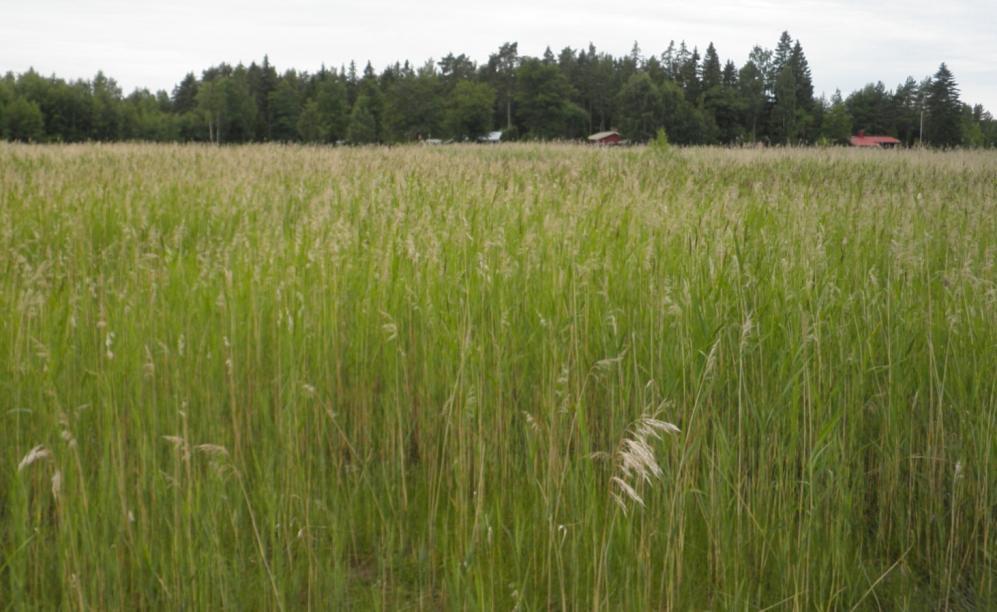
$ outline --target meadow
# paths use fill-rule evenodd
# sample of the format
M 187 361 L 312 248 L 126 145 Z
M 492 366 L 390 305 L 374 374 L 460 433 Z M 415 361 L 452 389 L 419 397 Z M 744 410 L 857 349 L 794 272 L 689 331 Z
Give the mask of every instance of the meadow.
M 602 148 L 556 145 L 349 148 L 116 145 L 37 146 L 0 144 L 0 610 L 496 609 L 501 610 L 997 610 L 997 152 Z

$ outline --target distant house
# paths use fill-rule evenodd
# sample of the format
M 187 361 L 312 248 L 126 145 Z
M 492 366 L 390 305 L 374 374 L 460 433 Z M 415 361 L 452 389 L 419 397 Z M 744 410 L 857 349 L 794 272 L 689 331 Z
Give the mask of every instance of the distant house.
M 849 142 L 851 146 L 855 147 L 872 148 L 893 148 L 902 145 L 901 141 L 895 138 L 887 136 L 874 136 L 866 135 L 864 130 L 860 130 L 857 134 L 851 137 Z
M 493 131 L 485 135 L 478 137 L 477 141 L 481 143 L 493 144 L 497 144 L 501 142 L 502 131 Z
M 613 130 L 608 131 L 601 131 L 588 136 L 587 140 L 590 144 L 605 145 L 617 145 L 622 143 L 623 139 L 619 132 Z

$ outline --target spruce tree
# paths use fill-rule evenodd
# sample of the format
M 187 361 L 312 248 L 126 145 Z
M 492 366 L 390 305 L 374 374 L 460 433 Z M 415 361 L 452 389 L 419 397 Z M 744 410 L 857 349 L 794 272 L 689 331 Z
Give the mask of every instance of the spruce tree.
M 738 71 L 736 65 L 730 60 L 728 60 L 724 67 L 722 75 L 722 84 L 726 87 L 736 87 L 738 78 Z
M 926 141 L 933 146 L 942 147 L 951 147 L 958 146 L 962 142 L 961 125 L 961 104 L 959 100 L 959 91 L 953 75 L 943 62 L 929 84 L 926 99 L 927 120 L 925 128 Z
M 795 84 L 796 112 L 794 137 L 799 141 L 810 142 L 816 138 L 816 134 L 810 129 L 815 122 L 814 117 L 815 106 L 813 94 L 812 75 L 800 42 L 796 40 L 790 55 L 789 63 L 787 67 L 792 70 Z
M 684 56 L 686 58 L 679 70 L 679 82 L 685 92 L 686 98 L 690 103 L 696 104 L 702 91 L 702 84 L 700 76 L 700 57 L 698 51 L 695 47 L 690 55 L 683 44 L 682 51 L 685 51 Z
M 776 80 L 780 71 L 790 62 L 793 50 L 793 41 L 787 30 L 783 31 L 781 35 L 775 51 L 772 57 L 772 67 Z
M 702 67 L 702 86 L 704 91 L 708 91 L 709 89 L 720 85 L 722 81 L 722 75 L 720 61 L 716 50 L 712 41 L 707 48 L 704 57 Z
M 197 106 L 197 101 L 198 81 L 194 74 L 190 72 L 184 78 L 173 90 L 172 95 L 172 102 L 173 110 L 178 113 L 182 113 L 194 111 Z
M 812 108 L 814 103 L 812 77 L 810 68 L 802 48 L 801 43 L 797 40 L 791 52 L 790 59 L 790 64 L 794 73 L 796 84 L 796 91 L 797 105 L 804 109 L 808 109 Z

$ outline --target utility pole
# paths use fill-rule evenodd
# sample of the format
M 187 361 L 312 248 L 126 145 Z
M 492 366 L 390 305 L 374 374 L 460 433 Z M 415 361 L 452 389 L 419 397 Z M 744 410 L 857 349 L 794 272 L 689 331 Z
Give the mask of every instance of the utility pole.
M 923 147 L 923 142 L 924 120 L 924 110 L 922 105 L 920 112 L 920 124 L 919 135 L 920 147 L 924 148 Z

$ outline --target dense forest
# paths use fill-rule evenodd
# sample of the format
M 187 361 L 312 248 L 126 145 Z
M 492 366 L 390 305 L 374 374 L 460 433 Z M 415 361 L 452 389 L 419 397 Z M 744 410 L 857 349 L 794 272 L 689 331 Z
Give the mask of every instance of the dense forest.
M 704 51 L 671 42 L 660 55 L 645 56 L 637 44 L 622 58 L 595 49 L 547 51 L 540 57 L 520 56 L 516 42 L 504 44 L 481 65 L 461 53 L 415 67 L 407 62 L 391 65 L 378 74 L 369 62 L 361 72 L 353 62 L 335 71 L 324 68 L 313 74 L 291 70 L 279 73 L 266 57 L 247 66 L 222 64 L 184 77 L 172 92 L 138 89 L 126 96 L 113 79 L 99 72 L 92 80 L 68 81 L 30 71 L 0 78 L 0 129 L 5 139 L 38 142 L 114 141 L 125 140 L 162 141 L 356 143 L 397 143 L 429 138 L 468 140 L 494 129 L 503 131 L 503 139 L 578 139 L 598 130 L 617 129 L 631 141 L 644 142 L 664 127 L 671 141 L 680 144 L 824 144 L 843 143 L 857 131 L 894 136 L 907 145 L 997 147 L 997 121 L 981 106 L 961 103 L 955 78 L 943 62 L 934 75 L 918 81 L 911 76 L 892 90 L 879 81 L 843 97 L 839 90 L 830 98 L 815 98 L 811 70 L 800 42 L 784 31 L 774 50 L 756 46 L 740 69 L 733 61 L 722 62 L 712 42 Z

